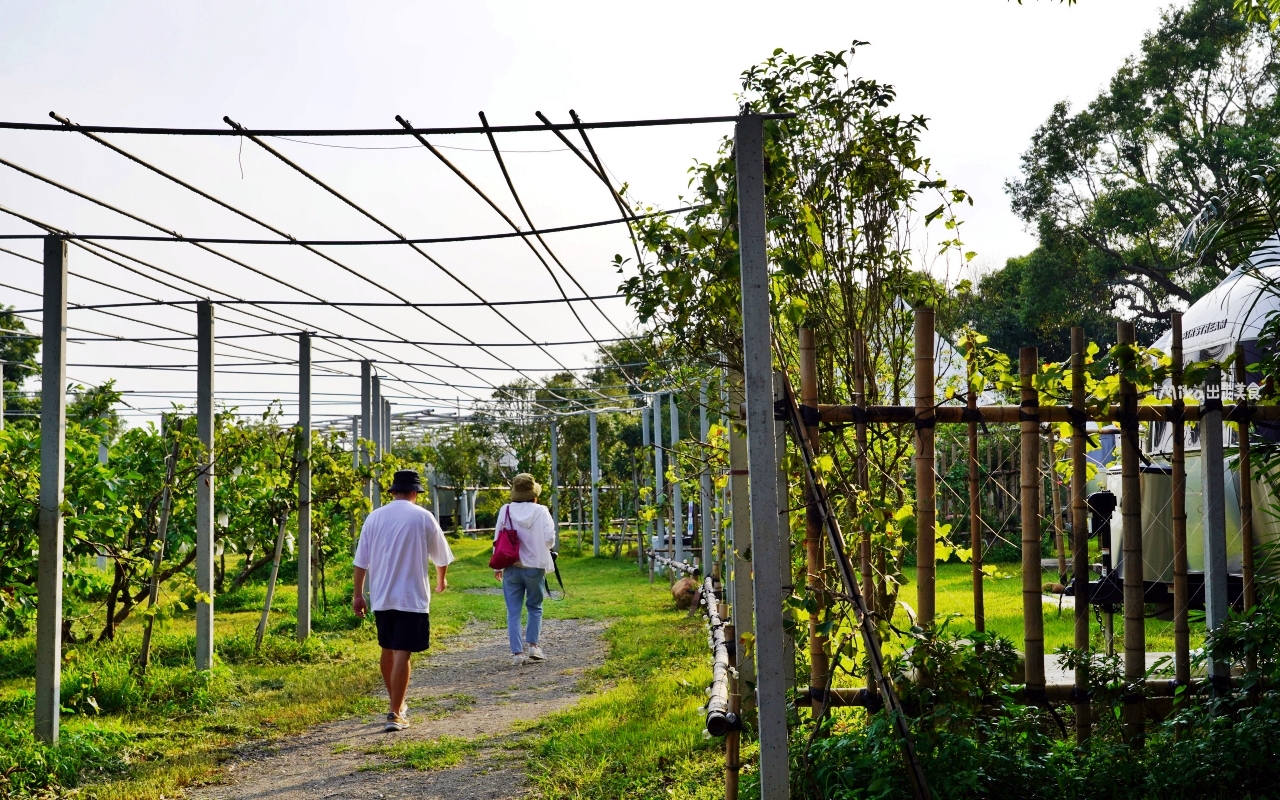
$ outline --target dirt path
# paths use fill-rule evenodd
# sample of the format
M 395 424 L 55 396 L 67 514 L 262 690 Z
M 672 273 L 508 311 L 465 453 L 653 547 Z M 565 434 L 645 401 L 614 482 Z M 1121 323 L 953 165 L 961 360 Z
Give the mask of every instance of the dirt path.
M 448 798 L 452 800 L 524 797 L 527 789 L 519 740 L 524 737 L 516 723 L 535 719 L 570 706 L 581 697 L 579 684 L 584 671 L 604 663 L 603 622 L 579 620 L 545 620 L 542 639 L 549 661 L 512 667 L 505 630 L 472 623 L 463 634 L 432 648 L 431 655 L 415 665 L 409 696 L 411 727 L 399 733 L 384 734 L 385 713 L 333 722 L 294 738 L 244 745 L 228 763 L 221 783 L 187 790 L 188 797 L 212 800 L 260 798 L 274 800 L 320 800 L 324 798 Z M 467 741 L 445 740 L 460 762 L 446 768 L 422 771 L 404 763 L 412 756 L 438 764 L 441 757 L 432 747 L 443 735 Z

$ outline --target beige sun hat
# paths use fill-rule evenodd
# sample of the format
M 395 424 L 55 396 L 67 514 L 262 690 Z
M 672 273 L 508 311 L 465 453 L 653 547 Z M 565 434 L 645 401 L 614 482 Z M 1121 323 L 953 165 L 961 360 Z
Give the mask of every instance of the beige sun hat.
M 510 497 L 512 502 L 523 502 L 535 500 L 539 495 L 542 489 L 541 485 L 536 482 L 532 475 L 525 473 L 521 473 L 514 476 Z

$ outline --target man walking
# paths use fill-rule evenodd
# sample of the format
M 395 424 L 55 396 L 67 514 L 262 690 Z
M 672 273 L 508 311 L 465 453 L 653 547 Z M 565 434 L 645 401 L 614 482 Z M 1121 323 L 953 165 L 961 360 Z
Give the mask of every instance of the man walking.
M 370 513 L 364 522 L 354 559 L 353 580 L 353 612 L 362 619 L 367 612 L 364 590 L 367 576 L 381 653 L 381 670 L 390 700 L 385 731 L 401 731 L 408 726 L 406 696 L 410 679 L 412 653 L 428 650 L 430 592 L 428 581 L 428 559 L 436 566 L 435 592 L 440 593 L 447 589 L 446 572 L 454 557 L 433 514 L 415 503 L 423 488 L 416 470 L 396 471 L 390 491 L 394 501 Z

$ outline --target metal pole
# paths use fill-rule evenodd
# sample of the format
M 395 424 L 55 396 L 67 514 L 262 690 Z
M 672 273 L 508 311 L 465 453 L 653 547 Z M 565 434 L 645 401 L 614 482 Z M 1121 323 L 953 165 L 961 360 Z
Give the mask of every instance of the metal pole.
M 705 379 L 700 382 L 699 393 L 699 417 L 700 435 L 699 439 L 702 444 L 702 467 L 700 479 L 700 498 L 701 550 L 704 575 L 711 575 L 713 562 L 712 483 L 710 468 L 709 426 L 707 413 L 708 395 L 708 383 Z
M 41 462 L 38 523 L 39 543 L 37 590 L 35 734 L 40 741 L 57 744 L 60 728 L 60 683 L 63 587 L 64 524 L 61 507 L 64 497 L 65 476 L 67 249 L 65 240 L 54 235 L 44 238 L 43 332 L 42 351 L 40 441 Z
M 361 464 L 365 467 L 370 466 L 371 460 L 368 444 L 363 443 L 373 439 L 371 435 L 373 414 L 372 407 L 372 361 L 361 361 L 361 412 L 359 430 L 360 439 L 359 450 Z M 364 493 L 366 500 L 372 501 L 372 481 L 366 477 L 364 481 Z
M 685 557 L 683 541 L 685 526 L 684 512 L 678 462 L 675 450 L 679 437 L 679 426 L 678 407 L 676 396 L 673 392 L 669 397 L 670 428 L 669 437 L 671 451 L 670 462 L 673 474 L 672 487 L 672 493 L 674 552 L 675 561 L 685 561 Z
M 1173 399 L 1172 404 L 1172 452 L 1171 456 L 1172 484 L 1172 533 L 1174 553 L 1173 571 L 1175 680 L 1182 686 L 1189 685 L 1191 678 L 1190 660 L 1188 606 L 1189 600 L 1186 495 L 1185 444 L 1185 425 L 1181 417 L 1184 407 L 1183 368 L 1184 364 L 1182 314 L 1178 312 L 1171 312 L 1172 342 L 1171 350 Z
M 809 619 L 810 687 L 823 690 L 827 687 L 829 670 L 828 653 L 828 637 L 819 631 L 825 616 L 826 597 L 823 590 L 824 550 L 824 525 L 819 508 L 819 500 L 812 485 L 806 481 L 804 485 L 805 500 L 806 591 L 814 603 Z M 818 421 L 818 384 L 815 337 L 812 329 L 800 328 L 799 333 L 801 411 L 805 419 L 807 437 L 815 457 L 821 453 L 821 445 Z M 814 714 L 820 713 L 825 701 L 822 694 L 814 694 L 810 705 Z
M 383 425 L 383 452 L 387 454 L 391 454 L 392 444 L 392 428 L 391 411 L 392 405 L 389 399 L 383 399 L 383 413 L 382 417 Z
M 1026 696 L 1030 703 L 1043 703 L 1045 690 L 1043 614 L 1040 556 L 1041 552 L 1040 445 L 1038 407 L 1038 392 L 1032 383 L 1038 369 L 1038 352 L 1036 347 L 1021 347 L 1020 352 L 1020 374 L 1022 414 L 1020 452 L 1021 456 L 1020 485 L 1022 564 L 1022 589 Z
M 305 641 L 311 633 L 311 611 L 313 590 L 311 504 L 312 495 L 311 474 L 311 335 L 303 331 L 299 336 L 299 359 L 298 504 L 297 539 L 298 543 L 297 622 L 296 629 L 298 641 Z
M 376 466 L 380 464 L 383 455 L 382 438 L 382 427 L 383 406 L 380 387 L 380 378 L 374 374 L 371 378 L 371 403 L 370 438 L 374 444 L 373 460 Z M 380 481 L 381 483 L 380 466 L 375 467 L 371 491 L 372 508 L 376 509 L 382 505 Z
M 593 544 L 593 556 L 600 556 L 599 494 L 598 488 L 600 477 L 598 452 L 597 413 L 592 411 L 589 415 L 590 459 L 591 493 Z
M 776 458 L 773 434 L 773 376 L 769 278 L 765 208 L 763 119 L 757 114 L 743 114 L 736 123 L 735 136 L 739 224 L 739 250 L 743 330 L 743 355 L 747 416 L 747 430 L 753 562 L 775 565 L 781 554 L 777 498 Z M 781 587 L 777 569 L 754 570 L 757 668 L 759 755 L 761 798 L 784 800 L 789 797 L 789 759 L 786 686 L 785 639 L 783 627 Z
M 1089 610 L 1090 601 L 1088 544 L 1087 471 L 1087 426 L 1085 378 L 1085 337 L 1083 327 L 1072 327 L 1071 332 L 1072 415 L 1071 455 L 1072 565 L 1075 602 L 1074 613 L 1074 645 L 1077 650 L 1088 651 L 1090 647 Z M 1076 706 L 1076 735 L 1078 744 L 1086 742 L 1091 734 L 1090 704 L 1087 699 L 1089 659 L 1081 659 L 1075 671 L 1074 682 L 1078 694 Z
M 214 305 L 205 299 L 197 304 L 198 323 L 197 412 L 197 430 L 202 452 L 196 457 L 200 468 L 196 484 L 196 667 L 198 671 L 212 669 L 214 647 L 214 553 L 215 483 L 214 336 Z
M 1204 524 L 1203 531 L 1206 628 L 1214 632 L 1226 621 L 1229 611 L 1225 507 L 1225 486 L 1223 452 L 1223 423 L 1220 370 L 1215 367 L 1210 370 L 1204 386 L 1204 402 L 1201 408 L 1200 431 L 1203 489 L 1204 495 Z M 1216 692 L 1225 689 L 1230 675 L 1230 663 L 1210 661 L 1208 667 L 1209 676 Z M 1126 579 L 1129 571 L 1126 566 Z
M 664 540 L 666 539 L 664 514 L 665 510 L 665 481 L 663 467 L 661 404 L 661 395 L 656 393 L 653 397 L 653 435 L 655 475 L 654 498 L 656 533 L 659 549 L 669 549 L 669 544 L 664 548 Z
M 1130 744 L 1140 744 L 1144 733 L 1144 705 L 1141 699 L 1146 666 L 1145 652 L 1144 564 L 1142 546 L 1142 526 L 1138 406 L 1137 387 L 1123 376 L 1134 367 L 1135 354 L 1132 349 L 1135 339 L 1133 323 L 1117 322 L 1117 341 L 1120 346 L 1119 358 L 1120 374 L 1119 388 L 1121 441 L 1122 489 L 1121 505 L 1122 525 L 1124 628 L 1126 699 L 1123 705 L 1122 724 L 1124 737 Z M 1220 438 L 1221 427 L 1219 414 L 1218 432 Z
M 555 548 L 559 550 L 560 525 L 559 494 L 558 438 L 557 422 L 553 417 L 550 422 L 550 468 L 551 490 L 551 508 L 555 531 Z
M 917 308 L 914 315 L 915 394 L 916 429 L 915 446 L 917 546 L 917 623 L 922 626 L 931 624 L 935 619 L 936 596 L 936 478 L 934 470 L 935 446 L 934 426 L 935 384 L 935 314 L 932 308 Z

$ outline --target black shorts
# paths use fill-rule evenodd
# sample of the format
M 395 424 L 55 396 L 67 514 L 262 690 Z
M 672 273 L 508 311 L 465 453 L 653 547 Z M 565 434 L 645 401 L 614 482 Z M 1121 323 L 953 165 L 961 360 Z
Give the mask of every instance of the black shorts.
M 385 649 L 418 652 L 429 649 L 429 613 L 397 610 L 374 611 L 379 646 Z

